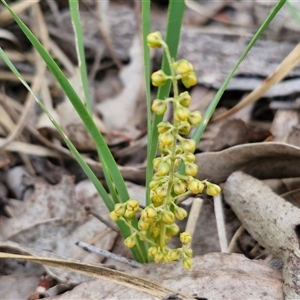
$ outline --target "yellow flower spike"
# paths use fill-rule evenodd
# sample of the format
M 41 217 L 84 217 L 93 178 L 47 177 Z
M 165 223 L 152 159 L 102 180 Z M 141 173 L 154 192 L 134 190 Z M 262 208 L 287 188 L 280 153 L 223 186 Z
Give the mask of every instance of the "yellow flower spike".
M 187 270 L 191 269 L 193 265 L 193 260 L 190 258 L 187 257 L 183 259 L 183 268 Z
M 179 226 L 175 223 L 172 224 L 167 226 L 166 230 L 167 234 L 169 234 L 174 236 L 174 235 L 178 234 L 179 230 L 180 230 Z
M 190 132 L 191 126 L 189 122 L 185 121 L 183 122 L 181 122 L 178 128 L 180 134 L 185 135 L 186 135 Z
M 114 205 L 114 213 L 119 216 L 123 216 L 125 212 L 126 207 L 126 203 L 118 203 Z
M 131 199 L 127 201 L 126 204 L 126 208 L 127 210 L 135 212 L 139 210 L 139 201 L 132 199 Z
M 221 189 L 218 185 L 207 182 L 206 183 L 206 187 L 207 185 L 206 192 L 207 194 L 211 196 L 214 196 L 218 195 L 221 191 Z
M 186 91 L 180 94 L 179 95 L 179 100 L 180 98 L 179 102 L 181 105 L 187 108 L 188 108 L 192 101 L 192 99 L 188 92 Z
M 159 164 L 157 171 L 160 176 L 162 176 L 162 177 L 167 175 L 170 171 L 170 165 L 169 163 L 165 161 L 161 161 Z
M 138 227 L 139 229 L 145 231 L 143 230 L 148 230 L 150 226 L 150 223 L 145 222 L 145 220 L 141 218 L 140 219 L 138 222 Z
M 197 77 L 195 72 L 191 72 L 186 75 L 184 75 L 181 79 L 182 82 L 185 87 L 188 88 L 197 84 Z
M 171 133 L 167 132 L 166 133 L 160 134 L 159 137 L 159 141 L 162 146 L 171 146 L 174 142 L 175 138 L 174 137 Z
M 198 179 L 194 179 L 190 181 L 188 185 L 188 189 L 194 194 L 198 194 L 202 193 L 202 192 L 204 188 L 204 184 L 200 181 Z
M 148 253 L 149 257 L 153 257 L 157 254 L 158 250 L 158 248 L 156 247 L 151 247 L 148 249 Z
M 115 211 L 111 211 L 113 212 L 110 212 L 110 216 L 111 220 L 115 222 L 120 220 L 121 218 L 121 216 L 116 214 Z
M 160 32 L 158 31 L 154 32 L 153 32 L 149 34 L 148 33 L 147 39 L 147 43 L 148 47 L 153 48 L 161 48 L 162 46 L 162 37 Z
M 184 255 L 185 255 L 190 258 L 192 258 L 193 254 L 193 250 L 190 248 L 184 248 L 183 251 Z
M 183 245 L 188 245 L 192 240 L 192 239 L 191 235 L 187 232 L 182 232 L 180 235 L 180 240 Z
M 177 182 L 179 183 L 175 183 L 173 187 L 174 192 L 178 195 L 180 195 L 184 193 L 185 193 L 186 189 L 186 185 L 182 182 Z
M 128 237 L 124 240 L 124 244 L 129 248 L 131 248 L 135 246 L 136 244 L 136 237 L 132 235 Z
M 151 78 L 153 86 L 158 87 L 163 86 L 169 78 L 168 77 L 163 71 L 164 70 L 159 70 L 157 71 L 153 73 L 152 72 Z
M 175 63 L 175 72 L 178 74 L 182 75 L 186 75 L 193 71 L 194 70 L 193 66 L 190 62 L 185 59 L 182 59 Z
M 164 114 L 167 108 L 167 103 L 165 101 L 157 99 L 156 98 L 153 102 L 152 107 L 151 107 L 153 112 L 154 112 L 159 116 Z
M 185 121 L 187 120 L 190 113 L 189 109 L 184 107 L 178 107 L 175 112 L 175 115 L 174 116 L 176 121 L 180 122 L 181 121 Z
M 175 217 L 179 220 L 182 220 L 186 218 L 187 217 L 187 213 L 186 210 L 180 207 L 176 207 L 174 213 Z
M 175 218 L 174 214 L 170 211 L 166 211 L 162 212 L 162 221 L 167 224 L 170 225 L 174 223 L 175 219 Z
M 196 126 L 197 126 L 201 123 L 202 119 L 202 115 L 201 115 L 200 111 L 193 111 L 192 113 L 191 111 L 188 117 L 188 121 L 191 125 Z
M 185 171 L 186 175 L 191 176 L 195 176 L 197 174 L 198 170 L 198 166 L 196 164 L 192 163 L 186 163 L 185 166 Z
M 182 148 L 185 153 L 193 153 L 195 151 L 196 147 L 196 142 L 194 140 L 190 139 L 186 139 L 181 142 Z

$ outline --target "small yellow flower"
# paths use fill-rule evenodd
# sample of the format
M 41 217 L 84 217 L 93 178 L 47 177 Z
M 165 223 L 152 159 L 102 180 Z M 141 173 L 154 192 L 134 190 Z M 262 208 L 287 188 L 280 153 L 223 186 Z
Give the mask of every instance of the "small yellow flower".
M 177 234 L 178 234 L 179 230 L 180 230 L 179 226 L 175 223 L 172 224 L 167 226 L 166 230 L 167 234 L 169 234 L 173 236 Z
M 149 229 L 150 225 L 150 223 L 145 222 L 145 220 L 141 218 L 140 219 L 138 222 L 138 228 L 141 230 L 145 230 Z
M 135 236 L 130 236 L 128 237 L 124 240 L 124 244 L 129 248 L 131 248 L 135 246 L 136 244 L 136 240 Z
M 135 212 L 139 210 L 139 201 L 132 199 L 131 199 L 127 201 L 126 204 L 126 208 L 127 210 Z
M 155 87 L 159 87 L 164 85 L 169 78 L 168 77 L 163 71 L 164 70 L 159 70 L 157 71 L 153 73 L 152 73 L 151 77 L 152 83 Z
M 192 239 L 191 235 L 187 232 L 182 232 L 180 235 L 180 240 L 183 245 L 188 245 L 192 240 Z
M 197 179 L 194 179 L 190 181 L 188 185 L 188 189 L 194 194 L 197 194 L 202 193 L 202 192 L 204 188 L 204 184 L 202 182 Z
M 148 249 L 148 253 L 149 257 L 154 257 L 158 251 L 158 248 L 156 247 L 151 247 Z
M 186 121 L 187 120 L 190 113 L 189 109 L 181 106 L 182 107 L 178 107 L 175 112 L 175 120 L 178 122 L 182 121 Z
M 206 187 L 207 185 L 206 192 L 207 194 L 211 196 L 214 196 L 218 195 L 221 191 L 221 189 L 218 185 L 207 182 L 206 183 Z
M 119 216 L 123 216 L 125 212 L 126 206 L 126 204 L 124 203 L 118 203 L 114 205 L 114 213 Z
M 178 74 L 182 75 L 186 75 L 193 71 L 194 70 L 193 66 L 190 62 L 185 59 L 182 59 L 177 62 L 176 61 L 175 68 L 175 72 Z
M 110 211 L 110 216 L 111 220 L 115 222 L 120 220 L 121 218 L 122 217 L 114 212 L 116 211 L 112 211 L 111 213 Z
M 186 175 L 191 176 L 195 176 L 197 174 L 198 170 L 198 166 L 196 164 L 192 163 L 186 163 L 185 166 L 185 171 Z
M 179 95 L 179 100 L 180 98 L 179 102 L 181 105 L 187 108 L 188 108 L 192 101 L 192 99 L 188 92 L 186 91 L 180 94 Z
M 190 248 L 184 248 L 183 251 L 184 255 L 185 255 L 190 258 L 192 258 L 193 254 L 193 250 Z
M 193 265 L 193 260 L 190 258 L 187 257 L 183 259 L 183 268 L 187 270 L 191 269 Z
M 158 131 L 158 133 L 162 134 L 163 133 L 164 133 L 174 126 L 168 122 L 161 122 L 157 125 Z
M 167 108 L 167 103 L 164 101 L 159 99 L 155 99 L 153 102 L 152 107 L 152 111 L 156 113 L 159 116 L 164 114 Z
M 184 121 L 182 122 L 181 122 L 178 128 L 180 134 L 185 135 L 187 135 L 190 131 L 191 130 L 191 126 L 189 122 L 185 121 Z
M 186 139 L 181 142 L 182 148 L 185 153 L 193 153 L 195 151 L 196 147 L 196 142 L 194 140 L 190 139 Z
M 158 263 L 158 262 L 162 262 L 164 260 L 164 256 L 162 252 L 160 251 L 158 251 L 154 256 L 154 261 Z
M 153 32 L 149 34 L 148 33 L 147 39 L 147 43 L 148 47 L 153 48 L 161 48 L 162 44 L 162 37 L 160 32 L 158 31 L 154 32 Z
M 125 218 L 129 220 L 132 220 L 130 219 L 134 218 L 135 214 L 135 212 L 131 210 L 126 209 L 124 215 Z
M 167 224 L 170 225 L 174 223 L 175 219 L 175 218 L 174 214 L 170 211 L 164 211 L 162 214 L 162 221 Z
M 174 192 L 178 195 L 180 195 L 184 193 L 185 193 L 186 189 L 186 185 L 182 182 L 177 182 L 179 183 L 175 183 L 173 188 Z
M 186 75 L 184 75 L 181 79 L 182 82 L 185 87 L 188 88 L 197 84 L 197 77 L 195 72 L 191 72 Z
M 187 214 L 186 210 L 180 207 L 176 207 L 174 212 L 175 216 L 178 220 L 184 220 L 182 219 L 186 218 Z
M 157 171 L 160 176 L 166 176 L 170 171 L 170 165 L 169 163 L 165 161 L 161 161 L 158 166 L 158 170 Z
M 197 126 L 201 123 L 202 119 L 202 117 L 200 111 L 193 111 L 192 113 L 191 111 L 188 117 L 188 121 L 191 125 L 196 126 Z
M 175 138 L 174 137 L 171 133 L 167 132 L 166 133 L 160 134 L 159 137 L 159 141 L 162 146 L 169 146 L 174 143 Z

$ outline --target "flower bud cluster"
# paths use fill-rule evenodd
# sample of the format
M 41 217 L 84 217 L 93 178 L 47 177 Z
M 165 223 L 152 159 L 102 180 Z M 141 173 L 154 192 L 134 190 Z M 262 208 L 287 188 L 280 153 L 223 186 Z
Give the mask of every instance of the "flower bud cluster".
M 112 220 L 117 221 L 121 220 L 126 222 L 133 233 L 125 239 L 125 245 L 131 248 L 136 245 L 136 237 L 152 246 L 148 250 L 148 256 L 156 262 L 169 262 L 181 260 L 185 269 L 189 269 L 193 266 L 192 249 L 188 248 L 193 238 L 186 232 L 180 233 L 181 248 L 171 250 L 167 245 L 174 235 L 179 234 L 179 228 L 175 220 L 182 220 L 187 217 L 187 211 L 177 205 L 177 201 L 180 197 L 190 194 L 199 194 L 205 190 L 208 195 L 214 196 L 220 193 L 220 187 L 205 180 L 201 181 L 195 178 L 198 171 L 198 166 L 195 162 L 195 156 L 196 142 L 192 139 L 188 138 L 191 128 L 199 125 L 202 119 L 200 111 L 189 110 L 192 99 L 187 91 L 178 93 L 178 81 L 181 80 L 186 89 L 197 83 L 197 78 L 192 64 L 184 59 L 175 62 L 171 59 L 168 47 L 158 31 L 148 35 L 147 40 L 148 46 L 154 48 L 164 47 L 172 75 L 167 75 L 161 70 L 153 73 L 151 77 L 153 86 L 163 86 L 168 80 L 172 80 L 174 97 L 162 100 L 154 99 L 151 110 L 159 116 L 164 114 L 169 103 L 173 103 L 173 122 L 160 122 L 157 127 L 159 135 L 158 140 L 158 149 L 162 156 L 153 159 L 153 165 L 155 172 L 150 183 L 150 199 L 151 203 L 142 210 L 136 200 L 131 199 L 124 203 L 116 204 L 114 209 L 110 214 Z M 137 229 L 132 226 L 131 221 L 138 211 L 141 212 Z M 180 163 L 184 165 L 185 174 L 180 174 L 178 169 Z

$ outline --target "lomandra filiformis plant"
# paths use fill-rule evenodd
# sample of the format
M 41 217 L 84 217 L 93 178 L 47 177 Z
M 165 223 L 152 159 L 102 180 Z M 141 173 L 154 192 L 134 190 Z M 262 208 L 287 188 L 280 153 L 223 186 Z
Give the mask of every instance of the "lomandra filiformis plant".
M 163 115 L 166 111 L 168 104 L 172 102 L 173 112 L 173 122 L 162 122 L 158 124 L 160 157 L 155 158 L 153 162 L 155 172 L 150 183 L 150 196 L 151 204 L 141 209 L 137 200 L 130 199 L 125 203 L 116 204 L 110 215 L 113 221 L 123 220 L 131 230 L 132 234 L 124 240 L 125 244 L 130 248 L 136 246 L 137 238 L 149 244 L 148 256 L 156 262 L 163 262 L 168 263 L 175 261 L 182 260 L 184 269 L 189 269 L 193 266 L 192 250 L 189 246 L 192 239 L 191 235 L 187 232 L 180 233 L 181 248 L 174 249 L 168 248 L 168 242 L 180 232 L 175 220 L 182 220 L 187 217 L 187 212 L 176 204 L 179 198 L 190 194 L 200 194 L 205 190 L 208 195 L 215 196 L 220 192 L 220 187 L 205 180 L 201 181 L 195 178 L 199 167 L 194 163 L 195 159 L 194 153 L 196 146 L 195 140 L 187 138 L 192 126 L 198 126 L 202 118 L 199 111 L 190 111 L 191 97 L 187 91 L 179 93 L 178 84 L 179 79 L 187 89 L 197 83 L 197 78 L 191 63 L 184 59 L 175 62 L 171 57 L 168 46 L 163 40 L 160 32 L 149 33 L 147 39 L 148 46 L 152 48 L 159 48 L 163 47 L 170 67 L 171 74 L 167 75 L 161 70 L 154 72 L 151 77 L 153 85 L 157 87 L 163 86 L 168 80 L 172 80 L 173 90 L 173 97 L 165 99 L 154 99 L 152 106 L 152 111 L 158 115 Z M 137 230 L 132 224 L 132 220 L 139 211 L 140 215 Z M 181 162 L 185 165 L 185 174 L 179 174 L 178 167 Z

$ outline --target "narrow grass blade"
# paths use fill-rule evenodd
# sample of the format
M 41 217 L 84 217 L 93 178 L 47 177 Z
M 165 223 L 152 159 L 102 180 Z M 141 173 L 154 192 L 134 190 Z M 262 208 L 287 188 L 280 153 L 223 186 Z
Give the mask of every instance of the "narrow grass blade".
M 86 107 L 91 116 L 92 114 L 91 95 L 90 95 L 88 78 L 87 74 L 87 70 L 85 57 L 83 37 L 82 27 L 81 25 L 79 9 L 79 4 L 78 0 L 69 0 L 69 4 L 71 16 L 72 25 L 73 25 L 75 36 L 75 42 L 77 54 L 78 62 L 78 66 L 80 70 L 81 78 L 82 83 L 86 102 Z
M 206 127 L 219 102 L 231 79 L 241 63 L 245 57 L 254 45 L 261 35 L 266 29 L 270 23 L 282 7 L 285 4 L 286 0 L 280 0 L 268 16 L 264 22 L 255 34 L 248 45 L 244 51 L 236 64 L 229 75 L 226 80 L 216 94 L 203 116 L 203 120 L 194 133 L 192 137 L 198 144 Z
M 88 111 L 66 77 L 49 54 L 29 29 L 15 13 L 9 7 L 5 0 L 1 0 L 2 2 L 12 15 L 15 20 L 24 33 L 45 62 L 47 66 L 54 76 L 71 102 L 91 136 L 96 145 L 105 176 L 107 183 L 111 190 L 114 202 L 125 202 L 130 198 L 125 184 L 121 174 L 115 161 L 102 135 L 99 131 Z M 140 262 L 147 262 L 147 252 L 145 246 L 145 244 L 139 241 L 136 247 L 131 249 L 136 260 Z M 118 222 L 122 234 L 125 238 L 131 234 L 130 230 L 122 222 Z M 77 160 L 80 156 L 80 155 L 74 146 L 72 144 L 71 147 Z M 92 182 L 95 184 L 98 180 L 95 175 L 89 174 L 93 178 Z M 113 207 L 112 204 L 109 204 L 108 208 L 112 211 Z M 63 136 L 65 139 L 65 133 L 60 132 Z M 69 147 L 69 140 L 66 142 Z M 135 219 L 135 225 L 138 223 Z M 96 186 L 98 191 L 99 186 Z
M 182 21 L 185 9 L 185 4 L 184 0 L 177 0 L 175 1 L 169 1 L 168 16 L 167 27 L 166 32 L 166 36 L 165 40 L 169 47 L 170 53 L 172 58 L 176 60 L 178 47 L 179 43 Z M 152 161 L 156 155 L 158 140 L 157 124 L 162 121 L 162 116 L 155 115 L 153 118 L 153 121 L 150 128 L 148 128 L 149 132 L 148 143 L 147 166 L 146 175 L 146 183 L 147 193 L 146 195 L 147 203 L 150 203 L 149 197 L 150 193 L 149 182 L 151 181 L 153 173 L 153 168 Z M 158 89 L 157 96 L 158 99 L 164 99 L 169 96 L 171 86 L 171 82 L 169 80 L 166 84 Z M 162 69 L 166 74 L 170 74 L 168 63 L 165 54 L 162 61 Z
M 117 188 L 119 196 L 122 201 L 127 201 L 129 197 L 125 184 L 120 172 L 114 159 L 102 135 L 93 121 L 91 117 L 86 108 L 71 85 L 66 77 L 49 54 L 25 24 L 21 20 L 10 8 L 4 0 L 1 0 L 12 15 L 19 26 L 41 56 L 45 62 L 47 66 L 54 76 L 71 102 L 73 106 L 77 112 L 91 136 L 95 142 L 98 149 L 101 154 L 100 159 L 103 167 L 109 170 L 110 176 Z
M 0 56 L 14 74 L 21 82 L 27 89 L 32 95 L 43 111 L 48 117 L 62 137 L 79 164 L 82 168 L 88 177 L 94 185 L 97 191 L 102 198 L 107 207 L 111 211 L 114 207 L 114 203 L 98 179 L 90 168 L 84 160 L 73 144 L 63 131 L 62 129 L 52 116 L 44 105 L 33 92 L 30 87 L 6 55 L 2 48 L 0 46 Z M 144 243 L 139 242 L 136 248 L 131 249 L 136 260 L 143 263 L 147 261 L 147 257 Z M 123 237 L 131 235 L 130 229 L 122 222 L 118 222 L 118 226 L 120 230 Z

